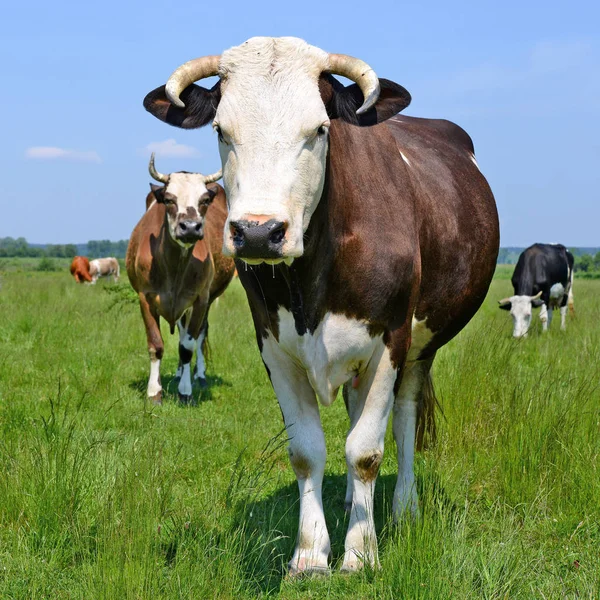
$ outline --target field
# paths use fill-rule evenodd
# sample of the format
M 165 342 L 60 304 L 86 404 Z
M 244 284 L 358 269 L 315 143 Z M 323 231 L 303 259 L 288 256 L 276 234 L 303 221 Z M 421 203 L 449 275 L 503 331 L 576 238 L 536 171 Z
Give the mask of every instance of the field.
M 537 320 L 528 340 L 512 340 L 510 316 L 494 304 L 510 292 L 510 269 L 500 269 L 485 304 L 471 324 L 440 353 L 433 373 L 442 408 L 437 445 L 417 457 L 417 468 L 423 519 L 393 527 L 389 518 L 396 470 L 394 445 L 390 431 L 375 498 L 382 570 L 354 575 L 288 581 L 284 567 L 293 550 L 297 524 L 298 492 L 286 452 L 280 412 L 257 350 L 244 294 L 237 279 L 211 312 L 210 387 L 197 406 L 181 407 L 176 402 L 177 341 L 162 328 L 168 343 L 162 383 L 169 391 L 162 407 L 145 404 L 148 360 L 141 317 L 127 285 L 77 286 L 66 271 L 46 274 L 11 265 L 0 278 L 0 598 L 96 599 L 245 598 L 596 598 L 600 596 L 600 281 L 575 280 L 576 317 L 569 319 L 567 333 L 559 332 L 559 317 L 543 337 Z M 344 441 L 348 422 L 341 397 L 330 408 L 321 410 L 329 449 L 324 492 L 334 568 L 342 556 L 347 518 L 343 509 L 345 478 Z

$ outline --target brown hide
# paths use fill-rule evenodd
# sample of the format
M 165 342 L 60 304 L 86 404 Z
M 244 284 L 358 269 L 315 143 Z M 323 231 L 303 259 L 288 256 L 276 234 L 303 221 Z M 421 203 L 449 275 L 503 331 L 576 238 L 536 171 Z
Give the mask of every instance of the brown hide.
M 85 281 L 92 282 L 92 278 L 90 274 L 90 267 L 89 258 L 81 256 L 76 256 L 73 260 L 70 267 L 70 272 L 74 277 L 77 283 L 82 283 Z

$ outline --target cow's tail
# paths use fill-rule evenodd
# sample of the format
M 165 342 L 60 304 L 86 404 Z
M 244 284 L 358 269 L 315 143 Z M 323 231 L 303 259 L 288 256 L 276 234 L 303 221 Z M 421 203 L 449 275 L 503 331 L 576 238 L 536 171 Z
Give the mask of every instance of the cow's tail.
M 575 315 L 574 303 L 573 286 L 574 275 L 574 271 L 575 270 L 571 269 L 570 276 L 570 282 L 568 294 L 568 306 L 570 314 L 573 316 Z
M 431 372 L 428 372 L 424 380 L 418 405 L 417 412 L 416 443 L 416 449 L 419 451 L 426 449 L 434 444 L 436 439 L 436 430 L 435 415 L 436 409 L 439 405 L 434 389 Z

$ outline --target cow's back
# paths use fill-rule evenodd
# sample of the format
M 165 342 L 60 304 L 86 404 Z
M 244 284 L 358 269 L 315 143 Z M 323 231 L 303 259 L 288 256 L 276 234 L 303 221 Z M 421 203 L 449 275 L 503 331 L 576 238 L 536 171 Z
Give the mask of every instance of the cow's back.
M 573 257 L 563 244 L 550 244 L 536 243 L 524 250 L 519 257 L 511 281 L 516 295 L 533 295 L 542 290 L 547 293 L 551 286 L 556 283 L 560 283 L 566 288 L 573 265 Z

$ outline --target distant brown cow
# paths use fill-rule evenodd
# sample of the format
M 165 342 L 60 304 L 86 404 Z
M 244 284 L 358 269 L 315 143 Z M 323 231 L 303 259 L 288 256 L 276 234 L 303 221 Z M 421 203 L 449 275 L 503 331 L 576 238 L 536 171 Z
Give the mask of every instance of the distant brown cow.
M 155 171 L 153 154 L 149 166 L 150 175 L 165 186 L 151 185 L 152 191 L 149 206 L 132 233 L 127 251 L 126 266 L 131 284 L 138 294 L 142 315 L 146 329 L 150 359 L 150 374 L 147 391 L 148 397 L 156 403 L 162 402 L 162 389 L 159 370 L 164 348 L 159 322 L 161 316 L 169 323 L 172 334 L 177 323 L 180 337 L 179 350 L 180 362 L 178 391 L 181 402 L 189 402 L 192 397 L 192 383 L 190 368 L 194 347 L 197 346 L 197 363 L 194 378 L 202 387 L 206 385 L 204 360 L 202 348 L 208 332 L 208 311 L 211 304 L 225 290 L 234 273 L 234 260 L 222 256 L 223 230 L 227 215 L 224 189 L 213 183 L 221 176 L 220 172 L 210 176 L 183 172 L 165 175 Z
M 90 273 L 92 277 L 92 283 L 95 284 L 99 277 L 108 277 L 112 276 L 115 282 L 119 282 L 120 272 L 120 267 L 117 259 L 113 257 L 109 257 L 105 258 L 101 258 L 90 261 Z
M 70 272 L 74 277 L 77 283 L 92 282 L 92 277 L 90 273 L 90 263 L 87 257 L 79 256 L 74 257 L 70 267 Z

